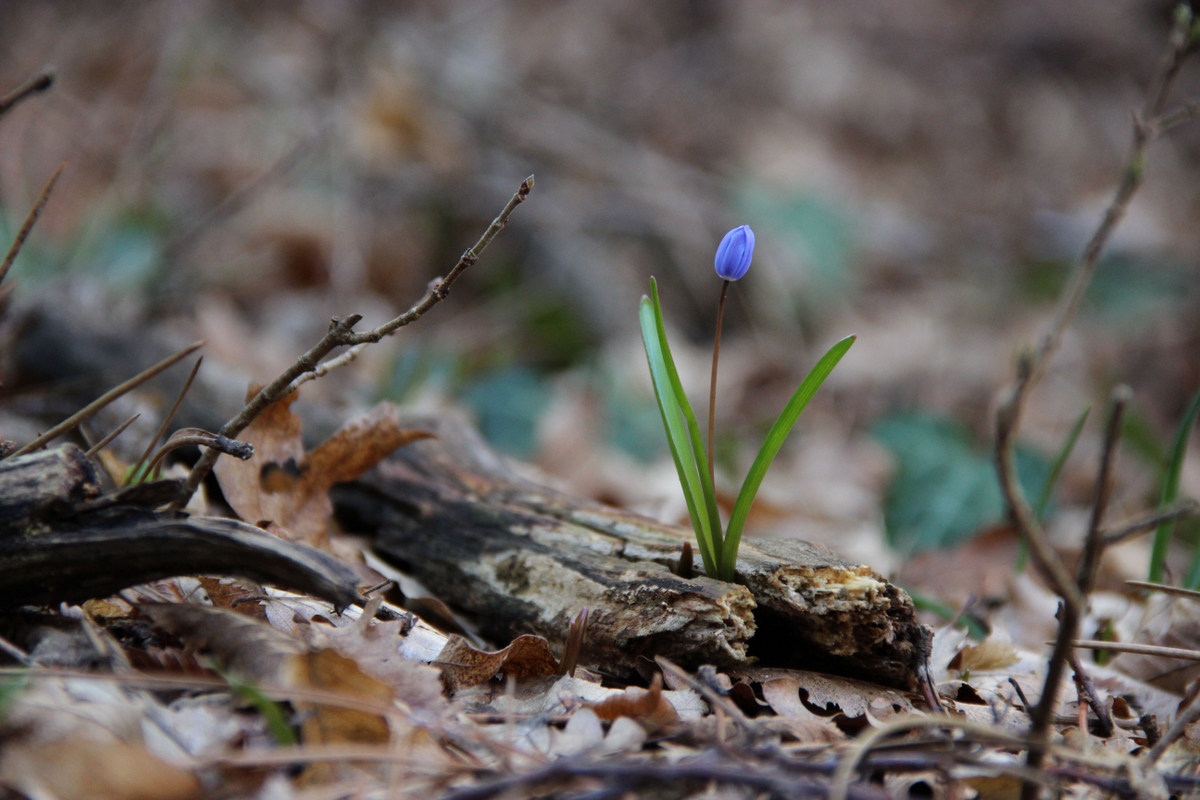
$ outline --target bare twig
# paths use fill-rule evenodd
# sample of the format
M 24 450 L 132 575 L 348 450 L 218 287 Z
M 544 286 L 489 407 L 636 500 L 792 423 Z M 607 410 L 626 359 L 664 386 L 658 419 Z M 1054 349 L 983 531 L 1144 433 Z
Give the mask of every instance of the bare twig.
M 238 414 L 220 429 L 218 434 L 233 439 L 271 404 L 293 392 L 305 382 L 322 376 L 332 369 L 352 361 L 362 346 L 375 342 L 418 319 L 446 297 L 452 284 L 476 261 L 487 246 L 505 226 L 513 210 L 527 198 L 535 183 L 532 175 L 526 179 L 473 247 L 466 251 L 447 275 L 431 282 L 426 294 L 404 313 L 371 331 L 357 333 L 352 329 L 361 319 L 361 314 L 351 314 L 340 320 L 334 319 L 325 335 L 273 381 L 257 393 Z M 172 507 L 182 507 L 209 473 L 220 452 L 211 448 L 205 450 L 189 474 L 180 497 Z M 331 351 L 342 346 L 353 348 L 327 361 L 322 361 Z
M 1092 590 L 1103 547 L 1103 538 L 1101 534 L 1101 524 L 1108 507 L 1111 490 L 1111 475 L 1125 409 L 1133 394 L 1128 386 L 1120 385 L 1114 389 L 1111 395 L 1110 411 L 1096 484 L 1091 514 L 1083 551 L 1078 568 L 1076 580 L 1081 594 L 1085 597 Z
M 77 412 L 16 451 L 10 457 L 18 456 L 41 448 L 48 442 L 69 431 L 89 419 L 99 411 L 114 400 L 144 383 L 179 361 L 185 358 L 205 343 L 201 341 L 193 344 L 154 365 L 110 390 Z
M 94 456 L 110 444 L 134 422 L 140 417 L 140 413 L 136 413 L 129 418 L 115 429 L 86 451 L 85 455 L 90 458 Z
M 1073 647 L 1097 650 L 1105 650 L 1117 653 L 1125 653 L 1172 658 L 1191 661 L 1200 661 L 1200 650 L 1133 643 L 1127 643 L 1088 639 L 1078 639 L 1070 643 Z
M 1106 529 L 1102 534 L 1104 548 L 1113 545 L 1139 534 L 1149 532 L 1165 521 L 1189 518 L 1200 514 L 1200 504 L 1191 499 L 1184 499 L 1161 509 L 1157 509 L 1138 518 L 1111 529 Z M 1142 588 L 1153 588 L 1161 585 L 1148 583 Z M 1133 586 L 1139 582 L 1128 581 Z
M 1059 634 L 1050 662 L 1043 694 L 1034 712 L 1026 765 L 1034 772 L 1041 768 L 1046 752 L 1046 737 L 1057 690 L 1066 661 L 1068 641 L 1074 637 L 1090 583 L 1090 575 L 1102 543 L 1098 533 L 1103 497 L 1098 495 L 1089 534 L 1091 555 L 1086 557 L 1079 577 L 1074 581 L 1049 542 L 1017 478 L 1015 451 L 1017 434 L 1030 395 L 1057 350 L 1080 305 L 1104 249 L 1144 179 L 1146 152 L 1149 144 L 1165 130 L 1163 110 L 1185 59 L 1196 50 L 1191 10 L 1181 4 L 1167 46 L 1149 86 L 1142 110 L 1133 117 L 1132 140 L 1121 180 L 1101 220 L 1074 267 L 1049 326 L 1034 349 L 1021 355 L 1014 378 L 996 412 L 996 464 L 1001 486 L 1012 519 L 1029 547 L 1037 568 L 1062 601 Z M 1034 800 L 1040 788 L 1034 781 L 1026 781 L 1022 791 L 1022 800 Z M 1173 111 L 1166 121 L 1172 125 L 1186 113 Z
M 3 281 L 20 251 L 33 226 L 43 210 L 58 179 L 66 165 L 64 160 L 56 169 L 42 190 L 38 198 L 18 232 L 4 259 L 0 264 L 0 282 Z
M 167 428 L 179 409 L 197 374 L 203 360 L 203 356 L 199 356 L 168 413 L 164 417 L 159 428 L 147 444 L 142 454 L 129 470 L 129 475 L 134 476 L 138 475 L 142 467 L 150 457 L 154 449 L 165 433 Z
M 534 176 L 530 175 L 473 246 L 462 254 L 459 261 L 444 278 L 437 278 L 430 282 L 425 295 L 406 312 L 372 330 L 348 335 L 342 344 L 351 345 L 350 349 L 320 364 L 316 369 L 300 375 L 289 387 L 289 393 L 310 380 L 322 377 L 330 371 L 354 361 L 367 344 L 374 343 L 415 321 L 448 295 L 449 289 L 462 273 L 476 262 L 482 253 L 500 231 L 507 225 L 508 219 L 517 206 L 525 200 L 534 185 Z
M 54 70 L 46 70 L 27 81 L 12 92 L 0 98 L 0 116 L 8 112 L 20 102 L 38 93 L 48 90 L 53 84 L 55 77 Z
M 1131 587 L 1141 588 L 1187 598 L 1200 600 L 1200 591 L 1193 590 L 1164 584 L 1160 584 L 1147 581 L 1129 580 L 1124 582 Z
M 231 455 L 241 460 L 247 460 L 253 456 L 254 449 L 251 444 L 195 428 L 186 428 L 178 431 L 169 438 L 150 460 L 145 471 L 146 476 L 152 475 L 168 454 L 173 450 L 190 445 L 206 447 L 221 453 Z
M 1096 716 L 1099 727 L 1099 735 L 1106 739 L 1112 735 L 1114 730 L 1114 724 L 1111 714 L 1100 699 L 1094 682 L 1084 667 L 1078 653 L 1072 652 L 1070 656 L 1070 660 L 1079 694 Z M 1081 726 L 1082 730 L 1087 730 L 1086 726 Z

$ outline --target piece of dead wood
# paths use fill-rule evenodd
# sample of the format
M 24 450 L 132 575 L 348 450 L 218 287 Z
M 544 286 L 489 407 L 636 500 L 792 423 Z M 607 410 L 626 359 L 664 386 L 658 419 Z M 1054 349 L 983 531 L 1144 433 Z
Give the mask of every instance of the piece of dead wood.
M 134 487 L 109 495 L 101 495 L 99 477 L 94 465 L 77 446 L 68 444 L 55 449 L 0 461 L 0 607 L 80 601 L 108 595 L 132 585 L 173 576 L 203 574 L 237 575 L 316 595 L 342 607 L 356 601 L 357 573 L 333 558 L 314 549 L 284 541 L 257 528 L 234 520 L 155 511 L 152 507 L 177 495 L 179 483 L 166 481 Z
M 484 633 L 501 644 L 520 634 L 535 633 L 559 645 L 582 607 L 592 609 L 582 661 L 620 672 L 632 672 L 641 656 L 662 656 L 682 664 L 744 665 L 756 657 L 766 664 L 837 672 L 903 688 L 913 687 L 932 633 L 915 621 L 911 598 L 871 570 L 802 541 L 744 541 L 739 556 L 736 585 L 701 576 L 687 579 L 672 573 L 692 532 L 545 488 L 520 478 L 468 428 L 442 419 L 406 419 L 405 425 L 435 432 L 438 438 L 404 446 L 361 481 L 335 489 L 335 502 L 347 528 L 374 536 L 374 549 L 408 570 L 441 599 L 477 620 Z

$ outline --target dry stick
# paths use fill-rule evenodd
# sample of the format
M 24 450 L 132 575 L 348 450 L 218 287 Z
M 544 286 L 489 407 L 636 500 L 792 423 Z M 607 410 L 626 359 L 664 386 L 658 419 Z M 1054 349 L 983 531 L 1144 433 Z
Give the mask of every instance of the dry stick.
M 1103 251 L 1144 177 L 1145 155 L 1149 143 L 1161 133 L 1163 108 L 1186 57 L 1194 51 L 1190 13 L 1178 13 L 1166 50 L 1153 77 L 1142 113 L 1134 116 L 1132 141 L 1123 176 L 1101 221 L 1086 246 L 1063 293 L 1051 324 L 1033 352 L 1021 355 L 1012 387 L 996 412 L 996 461 L 1001 487 L 1013 521 L 1029 546 L 1035 565 L 1062 600 L 1064 612 L 1061 627 L 1076 625 L 1083 609 L 1084 596 L 1049 543 L 1019 483 L 1015 464 L 1015 442 L 1028 396 L 1040 378 L 1047 363 L 1059 347 L 1066 330 L 1076 314 Z M 1040 768 L 1045 756 L 1045 740 L 1051 716 L 1050 708 L 1066 655 L 1060 636 L 1050 663 L 1045 690 L 1034 714 L 1027 763 L 1033 772 Z M 1028 780 L 1022 788 L 1022 800 L 1033 800 L 1039 791 L 1037 784 Z M 1175 124 L 1176 111 L 1168 122 Z
M 144 383 L 192 353 L 205 343 L 201 341 L 193 344 L 147 369 L 107 392 L 77 412 L 16 451 L 10 457 L 18 456 L 41 448 L 47 443 L 89 419 L 104 407 L 121 396 Z
M 1035 772 L 1041 768 L 1046 752 L 1049 728 L 1053 719 L 1058 697 L 1059 685 L 1069 663 L 1072 649 L 1071 642 L 1077 637 L 1079 624 L 1085 610 L 1085 599 L 1092 586 L 1100 552 L 1100 525 L 1108 504 L 1113 458 L 1119 438 L 1123 413 L 1131 394 L 1127 386 L 1119 386 L 1113 390 L 1091 515 L 1083 551 L 1072 597 L 1061 593 L 1058 633 L 1050 658 L 1041 696 L 1031 715 L 1027 767 Z M 1025 787 L 1033 786 L 1036 793 L 1037 786 L 1026 782 Z
M 1115 528 L 1105 530 L 1102 534 L 1103 544 L 1106 548 L 1139 534 L 1145 533 L 1158 527 L 1162 522 L 1193 517 L 1200 514 L 1200 504 L 1191 499 L 1184 499 L 1161 509 L 1156 510 Z M 1157 588 L 1162 585 L 1146 583 L 1142 588 Z M 1139 582 L 1128 581 L 1133 586 Z
M 447 296 L 451 286 L 463 272 L 476 262 L 483 251 L 505 226 L 512 211 L 525 200 L 535 183 L 532 174 L 524 180 L 517 191 L 473 247 L 463 253 L 459 261 L 445 277 L 432 281 L 425 295 L 404 313 L 381 326 L 365 333 L 354 333 L 353 328 L 362 318 L 360 314 L 351 314 L 342 320 L 332 319 L 329 332 L 267 386 L 260 390 L 235 417 L 226 423 L 218 433 L 232 440 L 270 405 L 294 391 L 305 382 L 322 376 L 332 369 L 352 361 L 365 344 L 375 342 L 418 319 Z M 221 452 L 206 448 L 189 474 L 180 497 L 171 507 L 182 508 L 210 471 Z M 348 345 L 355 346 L 334 358 L 321 362 L 335 348 Z
M 1102 738 L 1107 739 L 1114 733 L 1114 721 L 1109 711 L 1099 697 L 1094 681 L 1086 671 L 1077 652 L 1071 652 L 1070 661 L 1073 670 L 1078 693 L 1095 714 L 1099 725 L 1098 735 Z M 1082 730 L 1087 731 L 1087 725 L 1081 725 Z
M 1126 580 L 1125 584 L 1132 587 L 1146 589 L 1174 595 L 1191 599 L 1200 599 L 1200 591 L 1193 590 L 1164 584 L 1160 584 L 1146 581 L 1130 580 Z
M 1083 551 L 1078 568 L 1076 579 L 1081 594 L 1086 597 L 1093 587 L 1103 545 L 1101 523 L 1108 506 L 1112 487 L 1111 476 L 1125 410 L 1132 397 L 1132 390 L 1127 385 L 1119 385 L 1112 391 L 1110 399 L 1111 404 L 1091 514 Z
M 1097 650 L 1105 650 L 1117 653 L 1128 653 L 1142 655 L 1172 658 L 1191 661 L 1200 661 L 1200 650 L 1133 643 L 1128 643 L 1089 639 L 1079 639 L 1071 642 L 1072 647 Z
M 0 283 L 5 278 L 33 227 L 48 201 L 51 192 L 66 165 L 65 161 L 60 163 L 46 184 L 15 238 L 4 259 L 0 264 Z
M 199 356 L 169 411 L 165 416 L 159 428 L 149 442 L 140 457 L 129 470 L 129 476 L 136 477 L 150 456 L 159 441 L 165 433 L 167 428 L 179 409 L 197 374 L 204 356 Z
M 134 422 L 140 417 L 140 413 L 136 413 L 129 418 L 115 429 L 86 451 L 85 455 L 90 458 L 94 456 L 110 444 Z
M 53 84 L 55 77 L 53 70 L 47 70 L 30 79 L 7 95 L 0 99 L 0 116 L 6 113 L 22 101 L 35 94 L 48 90 Z
M 159 449 L 149 461 L 145 474 L 150 477 L 172 450 L 191 445 L 207 447 L 222 453 L 231 455 L 243 461 L 253 457 L 254 447 L 249 443 L 214 434 L 199 428 L 186 428 L 178 431 Z

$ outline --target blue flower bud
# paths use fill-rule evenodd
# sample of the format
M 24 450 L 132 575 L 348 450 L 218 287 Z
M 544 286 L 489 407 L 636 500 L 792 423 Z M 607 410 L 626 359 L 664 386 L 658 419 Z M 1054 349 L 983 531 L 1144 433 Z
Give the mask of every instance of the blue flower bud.
M 715 268 L 718 276 L 726 280 L 735 281 L 744 276 L 750 266 L 755 245 L 755 236 L 749 225 L 741 225 L 728 232 L 719 243 L 715 258 Z

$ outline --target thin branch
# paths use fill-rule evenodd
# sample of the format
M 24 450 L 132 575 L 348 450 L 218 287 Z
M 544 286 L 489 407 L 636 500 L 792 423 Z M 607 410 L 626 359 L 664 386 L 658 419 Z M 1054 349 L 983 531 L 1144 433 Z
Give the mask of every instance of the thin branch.
M 1200 599 L 1200 591 L 1192 590 L 1165 584 L 1160 584 L 1147 581 L 1131 580 L 1127 580 L 1124 584 L 1137 588 L 1141 588 L 1187 598 L 1190 599 Z
M 513 210 L 525 200 L 534 186 L 534 177 L 530 174 L 473 247 L 466 251 L 447 275 L 431 282 L 425 295 L 404 313 L 373 330 L 363 333 L 355 333 L 353 328 L 362 318 L 360 314 L 351 314 L 340 320 L 332 319 L 328 333 L 273 381 L 257 393 L 238 414 L 220 429 L 219 434 L 233 440 L 271 404 L 292 393 L 305 382 L 324 375 L 331 369 L 352 361 L 362 346 L 375 342 L 418 319 L 447 296 L 451 285 L 479 258 L 483 251 L 506 225 Z M 220 453 L 210 448 L 205 450 L 189 474 L 180 497 L 171 507 L 182 508 L 211 470 Z M 322 360 L 340 346 L 353 346 L 351 350 L 327 361 Z
M 1105 530 L 1102 534 L 1104 547 L 1107 547 L 1121 542 L 1136 535 L 1149 532 L 1165 521 L 1184 519 L 1200 515 L 1200 504 L 1191 499 L 1186 499 L 1146 514 L 1114 528 Z M 1146 588 L 1160 585 L 1147 583 Z M 1133 586 L 1138 582 L 1128 581 Z
M 110 444 L 134 422 L 140 417 L 140 413 L 136 413 L 129 418 L 115 429 L 86 451 L 85 455 L 90 458 L 94 456 Z
M 1116 653 L 1127 653 L 1192 661 L 1200 661 L 1200 650 L 1133 643 L 1127 643 L 1088 639 L 1080 639 L 1070 642 L 1073 647 L 1096 650 L 1104 650 Z
M 60 163 L 46 184 L 18 232 L 4 259 L 0 264 L 0 282 L 3 281 L 20 251 L 33 226 L 43 210 L 58 179 L 66 165 L 65 161 Z
M 196 361 L 188 377 L 185 381 L 171 408 L 162 421 L 159 428 L 149 441 L 140 457 L 131 467 L 128 474 L 132 476 L 137 476 L 154 451 L 154 449 L 165 433 L 167 428 L 177 413 L 197 374 L 203 360 L 203 356 L 199 356 Z
M 205 343 L 201 341 L 193 344 L 156 364 L 110 390 L 77 412 L 16 451 L 11 457 L 18 456 L 41 448 L 48 442 L 69 431 L 89 419 L 114 400 L 136 388 L 192 353 Z
M 55 74 L 53 70 L 46 70 L 27 81 L 7 95 L 0 97 L 0 116 L 6 113 L 22 101 L 34 95 L 47 90 L 52 87 L 55 79 Z
M 207 447 L 215 451 L 233 456 L 241 460 L 247 460 L 253 456 L 254 447 L 249 443 L 233 439 L 196 428 L 186 428 L 178 431 L 169 438 L 150 460 L 145 471 L 145 475 L 151 476 L 165 458 L 172 450 L 191 445 Z
M 1110 500 L 1113 466 L 1125 409 L 1132 397 L 1132 392 L 1128 386 L 1120 385 L 1112 391 L 1110 411 L 1103 447 L 1087 534 L 1076 577 L 1080 593 L 1085 597 L 1089 594 L 1094 584 L 1095 576 L 1103 549 L 1103 538 L 1101 534 L 1101 524 Z
M 329 372 L 354 361 L 367 344 L 374 343 L 415 321 L 448 295 L 449 289 L 462 273 L 476 262 L 482 253 L 495 237 L 507 224 L 509 216 L 526 198 L 534 186 L 534 176 L 530 174 L 473 247 L 464 252 L 457 264 L 444 278 L 437 278 L 429 283 L 425 295 L 404 313 L 373 330 L 353 334 L 340 344 L 352 345 L 349 349 L 338 355 L 323 362 L 314 370 L 301 374 L 288 388 L 288 393 L 297 389 L 304 383 L 322 377 Z

